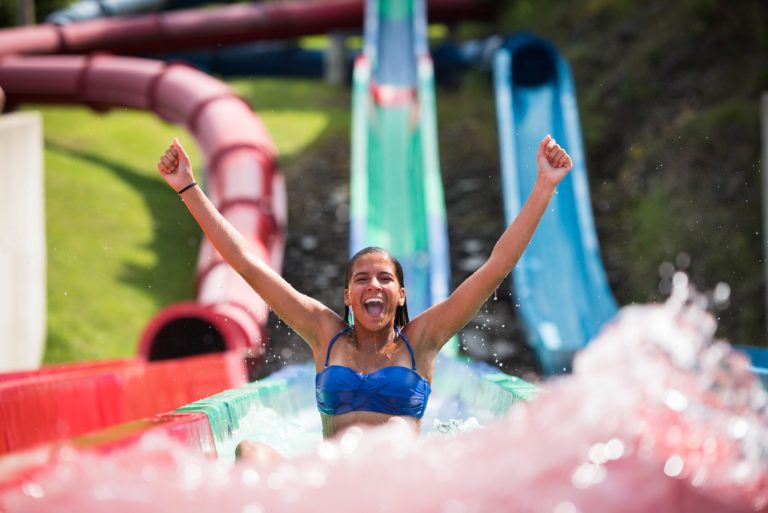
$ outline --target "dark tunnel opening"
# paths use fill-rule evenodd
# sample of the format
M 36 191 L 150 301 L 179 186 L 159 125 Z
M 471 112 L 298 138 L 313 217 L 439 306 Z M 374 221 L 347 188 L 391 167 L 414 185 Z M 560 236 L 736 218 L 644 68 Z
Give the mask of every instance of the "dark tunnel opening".
M 517 86 L 532 87 L 544 84 L 553 80 L 556 76 L 556 68 L 554 59 L 550 50 L 545 46 L 539 43 L 529 43 L 519 48 L 515 51 L 512 63 L 512 79 Z
M 226 345 L 223 336 L 219 330 L 208 322 L 199 318 L 183 317 L 171 321 L 160 329 L 152 341 L 148 357 L 150 361 L 164 360 L 225 351 Z

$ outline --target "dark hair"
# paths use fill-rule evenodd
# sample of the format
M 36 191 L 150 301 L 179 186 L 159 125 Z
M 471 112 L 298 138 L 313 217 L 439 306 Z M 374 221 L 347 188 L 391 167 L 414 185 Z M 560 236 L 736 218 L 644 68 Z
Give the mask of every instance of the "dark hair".
M 367 247 L 354 254 L 348 262 L 345 273 L 345 277 L 344 288 L 347 289 L 352 277 L 352 270 L 356 261 L 361 257 L 370 254 L 376 253 L 384 255 L 392 261 L 395 267 L 395 275 L 401 287 L 404 287 L 404 275 L 402 266 L 398 260 L 388 251 L 379 247 Z M 407 307 L 407 300 L 396 308 L 394 324 L 399 328 L 404 327 L 409 321 L 409 317 Z M 345 305 L 343 318 L 345 322 L 350 323 L 350 310 L 349 306 Z

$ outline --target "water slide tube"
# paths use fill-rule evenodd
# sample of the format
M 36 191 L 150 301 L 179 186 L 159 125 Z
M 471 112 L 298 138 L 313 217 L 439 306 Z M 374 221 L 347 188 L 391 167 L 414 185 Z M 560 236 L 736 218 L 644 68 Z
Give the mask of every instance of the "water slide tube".
M 29 27 L 12 28 L 0 32 L 0 47 L 3 53 L 43 54 L 62 53 L 82 53 L 98 50 L 121 54 L 134 54 L 175 51 L 214 47 L 242 42 L 284 39 L 321 34 L 348 29 L 360 29 L 363 18 L 363 0 L 331 0 L 323 2 L 304 1 L 256 4 L 238 4 L 212 9 L 189 9 L 127 17 L 105 18 L 63 25 L 45 24 Z M 498 4 L 489 0 L 432 0 L 428 3 L 433 11 L 431 22 L 449 22 L 492 15 Z
M 37 27 L 49 36 L 56 31 L 61 33 L 59 44 L 52 44 L 37 50 L 20 41 L 15 51 L 19 53 L 58 53 L 99 49 L 125 53 L 129 39 L 138 40 L 147 36 L 141 32 L 133 33 L 127 26 L 144 27 L 164 31 L 164 37 L 139 49 L 128 48 L 129 52 L 155 57 L 151 52 L 162 52 L 159 59 L 188 62 L 204 71 L 223 76 L 280 76 L 323 77 L 327 57 L 323 51 L 303 49 L 286 41 L 262 41 L 271 38 L 284 27 L 278 37 L 295 37 L 309 33 L 322 33 L 335 30 L 359 30 L 362 24 L 362 2 L 293 3 L 294 9 L 286 9 L 275 4 L 258 7 L 234 6 L 205 10 L 201 22 L 190 22 L 203 11 L 195 10 L 110 20 L 109 25 L 98 28 L 100 17 L 201 4 L 197 1 L 170 3 L 158 0 L 86 0 L 73 4 L 65 10 L 52 14 L 48 21 L 54 24 Z M 474 18 L 489 18 L 498 6 L 487 0 L 433 0 L 434 12 L 433 21 L 449 22 Z M 213 29 L 218 34 L 228 32 L 228 37 L 249 43 L 222 46 L 216 37 L 202 45 L 197 38 Z M 85 32 L 98 33 L 121 31 L 120 43 L 106 39 L 89 40 Z M 242 25 L 249 23 L 264 26 L 259 20 L 267 16 L 275 19 L 277 24 L 270 22 L 270 33 L 263 30 L 249 30 Z M 307 19 L 296 18 L 296 12 L 307 6 L 311 7 Z M 350 51 L 346 58 L 351 69 L 354 56 Z M 319 13 L 325 25 L 313 25 Z M 455 59 L 455 52 L 443 52 L 438 53 Z M 324 14 L 328 8 L 335 9 L 332 17 Z M 96 20 L 91 23 L 71 23 L 77 20 Z M 162 41 L 172 39 L 175 47 Z M 252 21 L 240 20 L 242 16 L 250 17 Z M 445 67 L 455 67 L 455 63 L 449 62 Z M 221 28 L 223 24 L 229 26 L 228 31 Z M 197 51 L 181 51 L 190 48 Z
M 601 258 L 592 214 L 583 145 L 574 86 L 569 66 L 549 42 L 531 35 L 520 35 L 507 40 L 495 54 L 493 68 L 506 220 L 512 222 L 533 186 L 536 175 L 535 156 L 539 140 L 548 133 L 569 150 L 574 162 L 573 171 L 560 185 L 529 246 L 513 271 L 512 282 L 516 302 L 531 346 L 535 349 L 545 372 L 551 374 L 569 371 L 574 354 L 596 335 L 601 326 L 617 312 L 617 305 L 609 288 Z
M 270 41 L 208 48 L 194 52 L 165 53 L 160 57 L 166 60 L 187 62 L 204 71 L 221 76 L 281 76 L 318 78 L 323 76 L 327 57 L 325 51 L 303 48 L 289 41 Z M 170 1 L 166 0 L 81 0 L 53 13 L 47 17 L 46 22 L 58 25 L 65 25 L 75 22 L 124 15 L 133 15 L 164 10 L 193 7 L 207 2 L 199 0 Z M 470 54 L 476 53 L 477 44 L 459 45 L 448 43 L 438 46 L 432 53 L 438 81 L 442 73 L 455 74 L 469 67 L 471 61 L 475 60 Z M 464 17 L 488 18 L 493 12 L 491 4 L 487 2 L 485 8 L 467 9 Z M 343 57 L 347 63 L 346 69 L 351 69 L 357 52 L 350 51 Z M 441 15 L 438 8 L 437 18 L 438 22 Z

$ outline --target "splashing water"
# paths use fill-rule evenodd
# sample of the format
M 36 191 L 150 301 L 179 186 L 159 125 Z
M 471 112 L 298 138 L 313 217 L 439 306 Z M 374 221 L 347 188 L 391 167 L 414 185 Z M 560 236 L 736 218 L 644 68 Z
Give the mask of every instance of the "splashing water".
M 105 456 L 65 449 L 55 464 L 2 499 L 7 512 L 78 511 L 137 511 L 232 512 L 315 511 L 354 512 L 371 509 L 372 501 L 379 511 L 512 512 L 694 512 L 698 513 L 768 511 L 768 396 L 751 372 L 745 357 L 714 337 L 715 321 L 683 283 L 677 283 L 667 304 L 628 307 L 576 358 L 573 374 L 548 383 L 548 391 L 530 402 L 515 405 L 504 419 L 448 436 L 420 437 L 398 424 L 368 429 L 352 428 L 336 439 L 321 442 L 313 450 L 271 467 L 259 468 L 205 459 L 168 439 L 147 435 L 137 446 Z

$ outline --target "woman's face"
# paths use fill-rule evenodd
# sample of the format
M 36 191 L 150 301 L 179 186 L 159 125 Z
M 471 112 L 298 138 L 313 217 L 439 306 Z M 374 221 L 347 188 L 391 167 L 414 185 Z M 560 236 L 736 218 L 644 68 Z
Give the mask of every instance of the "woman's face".
M 385 254 L 373 252 L 363 255 L 354 262 L 349 282 L 344 292 L 345 305 L 349 306 L 354 314 L 355 324 L 362 323 L 362 326 L 370 330 L 376 330 L 384 328 L 394 321 L 396 311 L 398 306 L 402 306 L 405 301 L 405 290 L 397 279 L 394 262 Z

